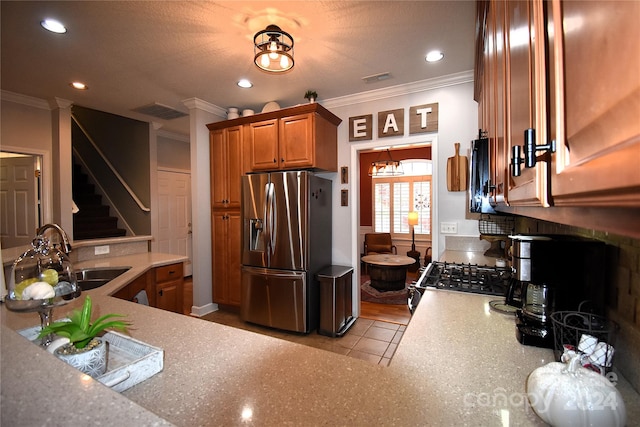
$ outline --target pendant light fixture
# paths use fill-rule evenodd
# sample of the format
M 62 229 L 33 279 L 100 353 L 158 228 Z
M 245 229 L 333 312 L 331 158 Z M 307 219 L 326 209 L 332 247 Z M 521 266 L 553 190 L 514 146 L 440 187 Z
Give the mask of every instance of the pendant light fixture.
M 263 30 L 255 34 L 254 39 L 254 62 L 258 68 L 266 72 L 275 73 L 281 73 L 286 72 L 292 69 L 294 65 L 293 51 L 294 41 L 291 35 L 283 31 L 277 25 L 269 25 Z
M 380 152 L 377 160 L 371 163 L 369 170 L 368 175 L 373 177 L 380 176 L 397 176 L 404 175 L 402 164 L 400 161 L 397 161 L 392 158 L 389 149 L 386 150 L 387 158 L 385 159 L 382 158 L 382 152 Z

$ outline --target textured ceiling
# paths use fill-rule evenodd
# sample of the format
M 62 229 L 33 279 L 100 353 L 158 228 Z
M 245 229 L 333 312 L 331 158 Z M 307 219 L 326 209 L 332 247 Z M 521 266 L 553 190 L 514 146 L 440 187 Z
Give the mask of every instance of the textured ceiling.
M 274 101 L 285 107 L 305 102 L 303 95 L 307 89 L 317 90 L 320 100 L 339 97 L 471 70 L 473 66 L 475 1 L 360 1 L 226 2 L 138 1 L 1 1 L 1 86 L 4 90 L 46 99 L 63 98 L 86 107 L 147 121 L 151 118 L 131 110 L 142 106 L 157 103 L 185 112 L 184 99 L 198 98 L 225 109 L 232 106 L 260 111 L 267 102 Z M 253 65 L 253 35 L 272 23 L 278 25 L 295 39 L 295 68 L 285 75 L 268 75 Z M 61 35 L 46 32 L 38 24 L 46 17 L 58 18 L 68 27 L 68 33 Z M 158 120 L 165 130 L 187 134 L 189 121 L 186 117 L 170 120 Z M 445 60 L 435 64 L 427 64 L 423 56 L 433 48 L 445 51 Z M 89 91 L 79 92 L 67 86 L 72 79 L 88 83 Z M 391 78 L 366 84 L 362 77 L 389 72 Z M 252 89 L 241 89 L 235 83 L 241 78 L 247 78 L 255 84 Z

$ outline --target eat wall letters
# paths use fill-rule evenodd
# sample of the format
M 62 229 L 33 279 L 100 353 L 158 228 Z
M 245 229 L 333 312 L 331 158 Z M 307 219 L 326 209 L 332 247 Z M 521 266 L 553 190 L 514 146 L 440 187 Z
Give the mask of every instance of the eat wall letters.
M 432 103 L 409 107 L 409 134 L 415 134 L 438 131 L 438 103 Z M 405 124 L 405 109 L 395 109 L 377 113 L 377 123 L 378 138 L 394 136 L 403 136 Z M 349 117 L 349 141 L 354 142 L 364 140 L 371 140 L 373 137 L 373 114 Z

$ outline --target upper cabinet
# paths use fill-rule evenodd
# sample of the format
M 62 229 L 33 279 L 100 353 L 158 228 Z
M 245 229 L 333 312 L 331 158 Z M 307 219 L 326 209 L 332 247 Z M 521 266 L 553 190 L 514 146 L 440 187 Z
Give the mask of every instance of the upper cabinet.
M 210 151 L 212 208 L 240 208 L 240 177 L 242 174 L 242 158 L 243 126 L 234 126 L 229 128 L 215 130 L 210 132 Z
M 553 156 L 552 179 L 553 204 L 557 206 L 640 206 L 640 89 L 640 1 L 596 1 L 580 2 L 555 0 L 549 4 L 546 11 L 549 24 L 550 80 L 555 98 L 551 100 L 550 138 L 556 140 L 557 150 Z
M 493 202 L 499 207 L 564 206 L 636 207 L 640 205 L 640 110 L 640 52 L 637 46 L 640 35 L 637 19 L 640 14 L 640 2 L 582 2 L 553 0 L 514 1 L 478 1 L 475 96 L 479 104 L 479 123 L 491 141 Z M 522 162 L 525 157 L 526 134 L 535 146 L 527 168 Z M 512 172 L 513 164 L 521 171 L 517 177 Z M 520 163 L 514 155 L 515 146 L 520 152 Z M 554 147 L 556 151 L 546 150 L 541 147 Z
M 337 172 L 337 128 L 342 120 L 316 102 L 279 110 L 207 125 L 211 132 L 235 126 L 241 126 L 244 132 L 243 151 L 243 169 L 244 173 L 304 169 L 311 170 Z

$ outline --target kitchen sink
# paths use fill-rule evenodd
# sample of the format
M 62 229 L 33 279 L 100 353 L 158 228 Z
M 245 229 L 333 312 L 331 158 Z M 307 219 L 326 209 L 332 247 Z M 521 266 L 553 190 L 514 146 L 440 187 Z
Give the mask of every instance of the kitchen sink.
M 95 289 L 102 286 L 129 270 L 132 267 L 107 267 L 103 268 L 88 268 L 76 271 L 77 282 L 81 289 L 84 291 Z

